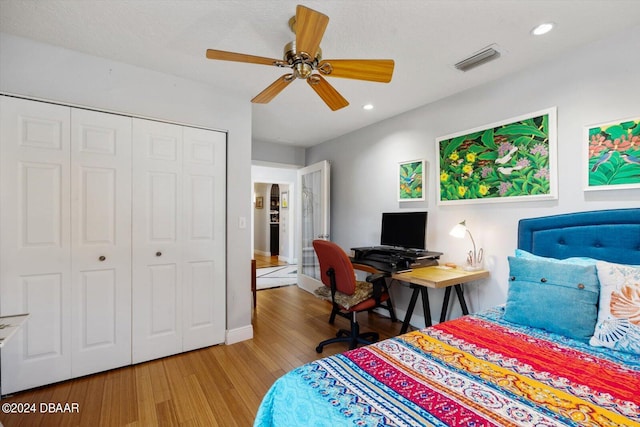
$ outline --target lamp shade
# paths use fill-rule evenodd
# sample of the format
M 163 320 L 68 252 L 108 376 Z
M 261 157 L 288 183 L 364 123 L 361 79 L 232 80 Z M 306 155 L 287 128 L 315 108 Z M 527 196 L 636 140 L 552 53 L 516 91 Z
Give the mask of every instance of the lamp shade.
M 466 234 L 467 230 L 467 228 L 464 220 L 458 224 L 454 226 L 451 230 L 449 234 L 454 237 L 459 238 L 464 238 Z

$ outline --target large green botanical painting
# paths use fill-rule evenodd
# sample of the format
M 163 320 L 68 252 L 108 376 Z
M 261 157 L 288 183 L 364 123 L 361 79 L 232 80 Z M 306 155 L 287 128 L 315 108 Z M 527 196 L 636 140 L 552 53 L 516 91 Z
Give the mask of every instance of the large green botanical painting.
M 640 187 L 640 118 L 635 118 L 591 126 L 586 131 L 588 142 L 588 155 L 586 171 L 587 177 L 587 190 L 594 190 L 636 188 Z
M 439 204 L 518 201 L 524 200 L 557 199 L 556 164 L 556 107 L 437 139 L 437 144 L 439 163 Z

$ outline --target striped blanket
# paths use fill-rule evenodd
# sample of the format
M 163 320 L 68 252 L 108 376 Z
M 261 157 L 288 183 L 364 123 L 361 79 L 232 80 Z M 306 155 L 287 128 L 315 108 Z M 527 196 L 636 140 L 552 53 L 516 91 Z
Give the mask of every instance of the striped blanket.
M 474 426 L 640 426 L 640 357 L 593 347 L 587 344 L 539 330 L 513 325 L 502 320 L 502 308 L 497 308 L 484 313 L 468 316 L 312 362 L 290 372 L 277 380 L 264 398 L 255 421 L 255 426 Z

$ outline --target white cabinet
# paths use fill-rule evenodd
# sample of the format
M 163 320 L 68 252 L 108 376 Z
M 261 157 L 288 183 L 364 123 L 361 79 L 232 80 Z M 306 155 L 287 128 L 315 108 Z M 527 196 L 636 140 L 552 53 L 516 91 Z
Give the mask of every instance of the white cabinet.
M 2 349 L 2 391 L 9 393 L 225 341 L 225 225 L 226 133 L 216 132 L 0 95 L 0 316 L 30 313 L 29 319 L 15 338 Z

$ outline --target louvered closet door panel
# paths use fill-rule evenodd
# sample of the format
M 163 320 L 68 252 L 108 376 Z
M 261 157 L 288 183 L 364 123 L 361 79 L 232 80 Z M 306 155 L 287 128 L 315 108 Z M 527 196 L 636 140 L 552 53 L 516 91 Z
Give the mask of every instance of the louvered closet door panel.
M 70 330 L 70 252 L 69 167 L 70 162 L 69 139 L 70 108 L 55 105 L 0 96 L 0 191 L 2 199 L 0 206 L 0 313 L 2 316 L 23 313 L 31 314 L 24 326 L 2 349 L 2 392 L 7 393 L 67 379 L 71 373 Z
M 139 119 L 133 119 L 133 279 L 132 287 L 133 319 L 133 362 L 136 363 L 182 352 L 182 187 L 182 127 L 175 125 Z
M 226 137 L 226 133 L 190 128 L 184 128 L 183 172 L 184 200 L 184 324 L 183 350 L 190 350 L 224 342 L 225 325 L 225 245 Z
M 71 149 L 72 286 L 72 374 L 75 377 L 131 364 L 131 135 L 132 119 L 128 117 L 72 108 Z

